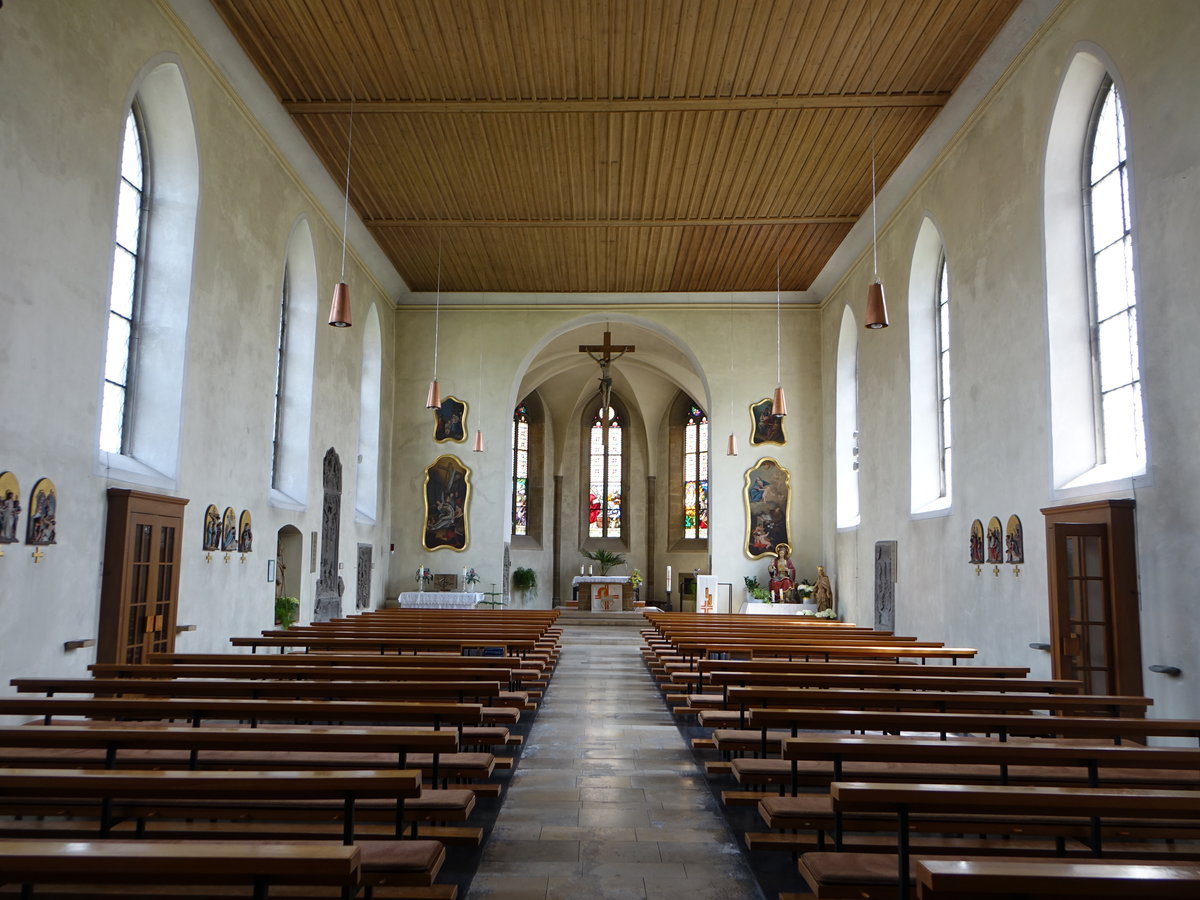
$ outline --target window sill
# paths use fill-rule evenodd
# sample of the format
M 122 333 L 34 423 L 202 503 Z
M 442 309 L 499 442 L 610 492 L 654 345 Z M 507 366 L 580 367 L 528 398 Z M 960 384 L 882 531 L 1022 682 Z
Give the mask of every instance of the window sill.
M 940 497 L 940 498 L 917 509 L 912 510 L 909 517 L 915 520 L 936 518 L 950 516 L 952 509 L 952 504 L 949 497 Z
M 281 509 L 293 511 L 304 511 L 307 505 L 298 501 L 278 490 L 279 489 L 271 488 L 269 496 L 269 503 L 271 507 Z
M 1059 499 L 1070 499 L 1095 495 L 1125 492 L 1152 484 L 1146 470 L 1132 472 L 1109 465 L 1100 465 L 1088 470 L 1067 482 L 1054 488 L 1054 498 Z
M 96 462 L 97 473 L 111 479 L 162 490 L 172 490 L 178 486 L 175 479 L 129 456 L 99 451 Z
M 539 551 L 543 549 L 541 541 L 536 537 L 528 535 L 513 535 L 510 540 L 510 548 L 513 550 L 537 550 Z

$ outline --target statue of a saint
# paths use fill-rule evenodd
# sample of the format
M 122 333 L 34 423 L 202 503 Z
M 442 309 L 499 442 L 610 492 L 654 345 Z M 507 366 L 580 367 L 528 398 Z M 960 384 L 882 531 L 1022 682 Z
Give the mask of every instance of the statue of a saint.
M 769 567 L 769 582 L 768 587 L 774 596 L 777 591 L 781 602 L 791 602 L 791 594 L 795 584 L 795 568 L 790 559 L 791 549 L 787 543 L 779 543 L 775 549 L 776 555 Z
M 818 607 L 818 612 L 822 612 L 833 608 L 833 592 L 830 579 L 826 574 L 823 567 L 817 566 L 817 576 L 814 588 L 813 595 Z

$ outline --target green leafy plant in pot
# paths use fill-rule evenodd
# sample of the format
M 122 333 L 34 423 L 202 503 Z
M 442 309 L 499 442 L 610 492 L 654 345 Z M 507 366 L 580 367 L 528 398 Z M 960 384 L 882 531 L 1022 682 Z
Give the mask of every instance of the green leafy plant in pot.
M 281 629 L 288 629 L 298 620 L 299 598 L 291 597 L 276 597 L 275 602 L 275 622 Z
M 512 571 L 512 585 L 515 590 L 525 592 L 531 597 L 535 597 L 537 592 L 537 575 L 535 569 L 523 567 L 518 567 Z
M 584 557 L 593 561 L 598 565 L 600 570 L 599 574 L 603 576 L 608 574 L 611 569 L 626 564 L 626 557 L 622 554 L 602 549 L 592 551 L 582 551 Z

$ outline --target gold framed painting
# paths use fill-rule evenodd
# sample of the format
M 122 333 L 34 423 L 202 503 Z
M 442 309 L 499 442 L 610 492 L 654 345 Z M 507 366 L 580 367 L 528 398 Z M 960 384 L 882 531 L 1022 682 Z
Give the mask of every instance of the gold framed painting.
M 18 533 L 18 524 L 22 508 L 20 498 L 21 497 L 19 483 L 14 473 L 4 470 L 0 475 L 0 543 L 15 543 L 19 542 Z
M 793 546 L 790 529 L 790 473 L 776 459 L 765 457 L 745 472 L 743 494 L 746 519 L 746 531 L 743 549 L 748 558 L 757 559 L 774 555 L 774 548 L 779 544 L 784 543 Z
M 441 443 L 450 442 L 465 442 L 466 424 L 468 409 L 467 403 L 453 396 L 443 398 L 441 404 L 433 410 L 435 418 L 434 437 L 435 442 Z
M 752 428 L 750 440 L 751 445 L 771 444 L 784 445 L 787 441 L 786 434 L 784 430 L 784 417 L 774 415 L 773 402 L 772 397 L 766 397 L 750 405 L 749 409 L 752 422 Z
M 454 455 L 442 455 L 426 468 L 423 487 L 424 511 L 423 545 L 426 550 L 447 548 L 457 551 L 465 550 L 469 542 L 468 511 L 471 489 L 469 468 Z

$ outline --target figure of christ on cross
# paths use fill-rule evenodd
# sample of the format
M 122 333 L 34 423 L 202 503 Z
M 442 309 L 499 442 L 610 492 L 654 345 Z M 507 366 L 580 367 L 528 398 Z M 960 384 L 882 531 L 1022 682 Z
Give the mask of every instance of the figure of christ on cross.
M 579 352 L 586 353 L 599 364 L 601 369 L 600 388 L 604 409 L 610 406 L 612 379 L 610 370 L 612 362 L 624 355 L 635 351 L 634 345 L 615 345 L 611 343 L 611 334 L 607 329 L 604 333 L 604 343 L 600 345 L 579 345 Z

